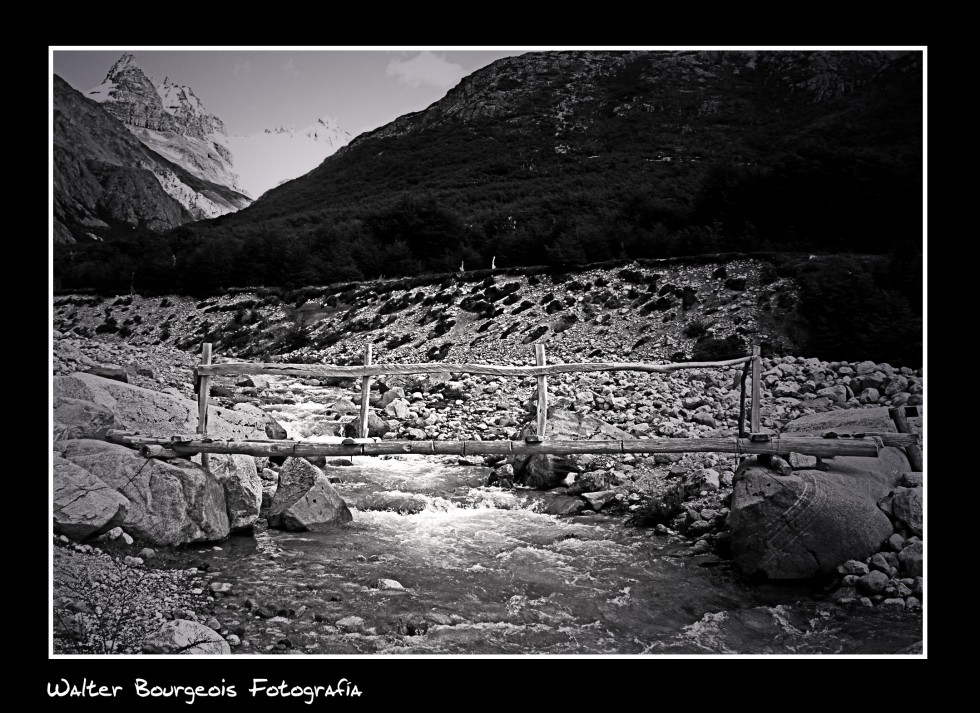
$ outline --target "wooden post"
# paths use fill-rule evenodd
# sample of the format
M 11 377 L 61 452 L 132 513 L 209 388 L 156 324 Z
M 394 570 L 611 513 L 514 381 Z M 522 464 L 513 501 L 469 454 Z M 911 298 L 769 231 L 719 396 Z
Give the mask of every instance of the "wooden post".
M 750 418 L 750 433 L 760 433 L 760 419 L 761 383 L 761 363 L 760 346 L 756 344 L 752 346 L 752 388 Z
M 199 408 L 199 422 L 197 431 L 201 434 L 202 438 L 207 438 L 207 424 L 210 382 L 210 376 L 201 376 L 199 382 L 198 402 Z M 210 365 L 212 360 L 212 343 L 204 343 L 202 349 L 202 365 Z M 207 453 L 202 453 L 201 458 L 202 467 L 209 468 L 209 457 Z
M 362 377 L 362 392 L 360 414 L 358 435 L 362 438 L 368 438 L 369 405 L 371 376 Z M 367 343 L 365 347 L 364 357 L 363 366 L 370 366 L 372 363 L 372 343 Z
M 889 414 L 894 422 L 899 433 L 911 433 L 904 407 L 893 407 L 889 409 Z M 921 446 L 917 445 L 910 445 L 905 447 L 905 452 L 909 460 L 912 471 L 920 472 L 923 470 L 922 451 Z
M 547 410 L 548 406 L 547 383 L 547 376 L 537 376 L 537 434 L 540 439 L 544 439 L 547 423 Z M 545 347 L 543 343 L 537 343 L 534 345 L 535 357 L 535 362 L 537 366 L 545 366 L 546 362 Z

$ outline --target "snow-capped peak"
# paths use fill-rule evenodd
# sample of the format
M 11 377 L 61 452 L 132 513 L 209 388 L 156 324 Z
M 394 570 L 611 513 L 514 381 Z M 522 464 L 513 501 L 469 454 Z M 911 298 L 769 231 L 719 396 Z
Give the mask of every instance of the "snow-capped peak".
M 106 82 L 115 76 L 133 68 L 140 69 L 133 54 L 128 53 L 124 53 L 112 66 L 109 70 L 106 76 Z

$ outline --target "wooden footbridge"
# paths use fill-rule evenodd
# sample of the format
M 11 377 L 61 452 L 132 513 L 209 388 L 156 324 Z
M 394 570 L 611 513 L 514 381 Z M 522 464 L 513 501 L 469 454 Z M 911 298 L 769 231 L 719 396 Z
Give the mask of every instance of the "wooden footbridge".
M 881 446 L 905 447 L 914 471 L 922 469 L 919 436 L 908 432 L 905 408 L 890 410 L 899 432 L 778 436 L 760 432 L 761 380 L 760 346 L 753 346 L 749 356 L 724 361 L 672 363 L 666 364 L 603 362 L 568 364 L 546 364 L 544 344 L 534 344 L 535 366 L 431 363 L 374 364 L 370 344 L 366 346 L 363 366 L 275 363 L 212 363 L 212 344 L 204 343 L 201 364 L 194 370 L 195 388 L 198 395 L 199 423 L 197 435 L 176 435 L 169 438 L 142 436 L 133 432 L 111 431 L 106 438 L 111 441 L 139 449 L 146 457 L 183 457 L 201 453 L 205 467 L 210 453 L 300 457 L 405 454 L 500 455 L 718 452 L 783 456 L 793 452 L 824 457 L 843 456 L 877 457 Z M 738 436 L 706 438 L 663 438 L 604 440 L 565 440 L 547 439 L 548 375 L 564 373 L 630 371 L 654 373 L 743 365 Z M 461 373 L 509 377 L 536 377 L 537 433 L 521 441 L 443 440 L 387 440 L 367 438 L 371 379 L 378 376 Z M 361 399 L 356 438 L 346 438 L 338 443 L 326 443 L 268 439 L 228 440 L 207 437 L 210 379 L 215 376 L 235 376 L 255 374 L 282 375 L 312 378 L 361 378 Z M 750 392 L 746 428 L 746 394 Z

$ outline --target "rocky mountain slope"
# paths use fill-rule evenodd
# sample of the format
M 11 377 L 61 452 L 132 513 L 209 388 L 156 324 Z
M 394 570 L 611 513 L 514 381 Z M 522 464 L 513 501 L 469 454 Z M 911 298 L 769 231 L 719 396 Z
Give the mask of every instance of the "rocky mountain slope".
M 181 166 L 199 178 L 234 189 L 239 189 L 224 125 L 220 118 L 208 112 L 190 87 L 175 84 L 166 77 L 162 83 L 154 83 L 137 64 L 134 55 L 126 53 L 112 65 L 102 83 L 84 93 L 86 97 L 100 104 L 127 127 L 139 140 L 158 153 Z
M 500 60 L 470 75 L 432 106 L 358 137 L 308 175 L 273 190 L 245 212 L 194 226 L 195 232 L 229 252 L 255 248 L 261 234 L 274 233 L 290 246 L 336 270 L 339 262 L 367 276 L 409 274 L 418 269 L 448 270 L 465 261 L 506 266 L 699 253 L 711 249 L 758 249 L 760 245 L 879 251 L 898 241 L 922 242 L 917 219 L 921 195 L 921 64 L 916 53 L 854 52 L 539 52 Z
M 56 242 L 101 239 L 114 229 L 128 231 L 138 227 L 160 232 L 197 219 L 242 207 L 246 197 L 222 185 L 202 179 L 141 143 L 113 116 L 96 103 L 86 99 L 56 75 L 54 81 L 54 201 Z

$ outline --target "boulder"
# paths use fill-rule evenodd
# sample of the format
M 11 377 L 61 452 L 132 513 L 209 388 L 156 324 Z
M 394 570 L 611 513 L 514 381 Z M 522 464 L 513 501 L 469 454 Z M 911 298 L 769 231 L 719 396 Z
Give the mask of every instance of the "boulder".
M 265 389 L 269 387 L 269 381 L 267 377 L 258 375 L 252 375 L 250 376 L 246 376 L 240 381 L 236 382 L 236 386 L 243 387 L 250 387 L 260 389 Z
M 352 516 L 346 504 L 320 470 L 302 459 L 288 458 L 280 473 L 279 484 L 268 513 L 267 518 L 270 526 L 293 531 L 301 531 L 327 529 L 352 520 Z
M 732 537 L 731 548 L 735 564 L 747 574 L 762 574 L 772 579 L 802 579 L 835 572 L 838 565 L 849 560 L 862 560 L 874 553 L 893 532 L 891 521 L 877 506 L 877 501 L 893 489 L 907 468 L 904 454 L 897 448 L 885 447 L 877 458 L 841 457 L 826 460 L 829 470 L 798 470 L 787 476 L 779 476 L 750 458 L 740 465 L 735 477 L 729 522 Z
M 921 577 L 923 573 L 923 543 L 920 541 L 909 543 L 898 555 L 901 569 L 906 576 L 911 577 Z
M 104 406 L 80 399 L 61 397 L 56 397 L 54 401 L 53 426 L 55 440 L 84 439 L 104 439 L 108 430 L 119 428 L 112 410 Z
M 611 490 L 583 493 L 581 497 L 584 499 L 593 510 L 598 511 L 602 509 L 607 504 L 615 500 L 616 491 Z
M 898 490 L 892 499 L 892 508 L 893 516 L 897 519 L 916 535 L 921 537 L 923 533 L 923 488 L 919 486 L 914 488 L 903 488 Z
M 841 433 L 892 432 L 897 430 L 892 419 L 888 416 L 888 407 L 877 407 L 830 411 L 806 415 L 789 422 L 782 431 L 786 433 L 820 433 L 830 431 Z
M 229 655 L 231 651 L 230 646 L 216 631 L 201 623 L 184 619 L 177 619 L 165 623 L 157 633 L 145 641 L 143 653 L 156 654 L 217 655 Z
M 275 501 L 270 509 L 269 521 L 271 526 L 293 531 L 301 531 L 329 529 L 354 519 L 346 504 L 330 483 L 326 476 L 321 474 L 316 477 L 313 487 L 297 500 L 280 511 L 275 512 Z
M 397 398 L 390 401 L 384 408 L 385 413 L 398 419 L 404 419 L 408 417 L 410 405 L 408 401 L 402 398 Z
M 388 422 L 383 419 L 373 411 L 370 411 L 368 417 L 368 437 L 382 437 L 391 430 Z M 357 419 L 344 425 L 344 437 L 360 437 L 359 431 L 359 420 Z
M 556 408 L 549 416 L 546 437 L 558 440 L 592 440 L 631 439 L 630 434 L 597 418 Z M 542 454 L 530 456 L 524 455 L 515 456 L 513 462 L 515 482 L 539 489 L 546 489 L 559 486 L 569 473 L 578 472 L 579 469 L 571 459 L 550 454 Z M 537 434 L 537 424 L 532 420 L 519 431 L 518 440 L 524 440 L 527 436 Z
M 65 535 L 75 540 L 82 540 L 92 535 L 115 527 L 125 521 L 129 500 L 88 471 L 56 455 L 53 460 L 53 480 L 54 500 L 53 504 L 54 532 Z
M 129 373 L 124 369 L 119 367 L 107 366 L 97 366 L 87 370 L 85 373 L 97 376 L 103 378 L 117 381 L 123 383 L 128 383 L 129 379 Z
M 196 401 L 107 379 L 91 374 L 77 373 L 53 378 L 53 398 L 75 399 L 96 404 L 112 412 L 118 427 L 139 432 L 143 435 L 169 437 L 178 433 L 195 434 L 198 424 L 198 405 Z M 211 406 L 208 419 L 208 436 L 218 438 L 264 438 L 266 419 L 248 411 Z
M 126 447 L 95 440 L 77 439 L 56 444 L 56 449 L 64 459 L 80 466 L 128 499 L 125 517 L 121 525 L 130 534 L 152 545 L 171 545 L 223 539 L 229 534 L 229 523 L 223 488 L 214 476 L 200 466 L 185 459 L 147 459 Z
M 221 485 L 224 492 L 230 527 L 233 532 L 252 526 L 258 518 L 262 500 L 262 481 L 257 472 L 253 456 L 237 454 L 211 454 L 209 462 L 209 469 Z

